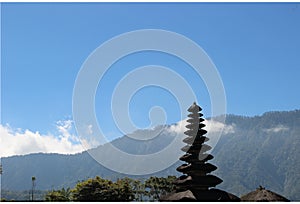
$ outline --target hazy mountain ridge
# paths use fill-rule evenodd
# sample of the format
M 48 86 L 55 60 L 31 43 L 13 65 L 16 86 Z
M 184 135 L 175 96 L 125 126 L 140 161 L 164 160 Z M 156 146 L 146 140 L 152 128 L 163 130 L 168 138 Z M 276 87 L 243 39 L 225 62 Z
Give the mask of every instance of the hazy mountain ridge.
M 247 117 L 229 115 L 226 119 L 226 124 L 235 124 L 235 132 L 221 138 L 218 145 L 215 149 L 214 154 L 215 158 L 214 161 L 218 166 L 217 174 L 221 176 L 224 182 L 219 186 L 227 190 L 241 194 L 260 185 L 265 186 L 293 200 L 300 200 L 299 191 L 300 193 L 300 161 L 299 157 L 300 153 L 299 147 L 300 143 L 300 110 L 293 111 L 277 112 L 267 112 L 261 116 Z
M 212 173 L 223 179 L 223 183 L 217 187 L 239 195 L 244 194 L 262 185 L 269 189 L 279 193 L 292 200 L 300 200 L 300 161 L 299 157 L 300 153 L 300 109 L 295 111 L 273 112 L 267 112 L 261 116 L 249 117 L 228 115 L 226 119 L 226 125 L 232 127 L 226 134 L 222 136 L 212 153 L 215 157 L 211 162 L 218 166 L 218 170 Z M 46 154 L 34 154 L 22 156 L 15 156 L 2 159 L 3 168 L 2 183 L 2 189 L 15 190 L 26 190 L 30 188 L 31 184 L 31 176 L 36 176 L 37 180 L 37 188 L 42 190 L 69 186 L 73 187 L 77 181 L 98 175 L 106 178 L 115 179 L 120 176 L 124 176 L 110 170 L 100 165 L 90 157 L 87 152 L 74 155 Z M 143 144 L 127 136 L 117 139 L 112 142 L 115 146 L 129 153 L 136 154 L 143 154 L 156 152 L 160 150 L 173 140 L 173 136 L 169 131 L 171 126 L 164 126 L 158 137 L 152 139 L 143 143 Z M 178 175 L 175 169 L 179 164 L 178 163 L 165 170 L 156 174 L 157 176 Z M 155 130 L 139 130 L 135 134 L 145 134 Z M 105 149 L 105 144 L 97 148 L 101 148 Z

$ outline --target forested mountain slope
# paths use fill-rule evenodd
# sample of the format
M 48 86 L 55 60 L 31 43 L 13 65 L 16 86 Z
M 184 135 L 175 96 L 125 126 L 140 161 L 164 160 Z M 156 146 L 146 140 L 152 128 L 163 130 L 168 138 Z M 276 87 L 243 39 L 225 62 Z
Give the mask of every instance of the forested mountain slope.
M 213 173 L 223 179 L 223 183 L 217 187 L 237 195 L 241 195 L 253 190 L 261 185 L 286 197 L 292 200 L 300 200 L 300 122 L 300 110 L 295 111 L 275 112 L 268 112 L 260 116 L 248 117 L 228 115 L 226 119 L 226 127 L 230 127 L 230 130 L 223 134 L 217 145 L 213 150 L 214 159 L 212 161 L 219 169 Z M 9 190 L 28 190 L 31 186 L 31 176 L 37 177 L 37 189 L 43 190 L 50 189 L 55 189 L 69 186 L 73 187 L 77 181 L 86 179 L 98 175 L 105 178 L 114 179 L 124 176 L 110 170 L 98 164 L 87 152 L 74 155 L 46 154 L 42 153 L 2 158 L 3 169 L 2 182 L 2 189 Z M 164 129 L 158 137 L 146 142 L 142 144 L 126 136 L 111 142 L 119 148 L 130 153 L 139 154 L 152 153 L 161 150 L 164 146 L 172 141 L 173 136 L 170 132 L 170 126 L 165 126 Z M 156 176 L 179 175 L 175 170 L 179 163 L 178 163 L 165 170 L 156 174 Z M 148 134 L 150 130 L 139 130 L 134 134 Z M 105 145 L 98 147 L 99 148 L 105 150 Z M 145 178 L 151 176 L 145 174 Z

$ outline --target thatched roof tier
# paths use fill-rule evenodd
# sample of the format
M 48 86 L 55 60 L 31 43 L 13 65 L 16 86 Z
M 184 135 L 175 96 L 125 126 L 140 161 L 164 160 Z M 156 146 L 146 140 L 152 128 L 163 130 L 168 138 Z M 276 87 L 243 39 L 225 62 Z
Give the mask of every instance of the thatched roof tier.
M 188 109 L 189 112 L 198 112 L 202 111 L 202 108 L 199 106 L 194 102 Z
M 199 113 L 190 113 L 192 114 L 188 114 L 188 118 L 189 117 L 193 119 L 196 119 L 203 116 L 203 114 Z
M 180 172 L 185 173 L 192 175 L 194 171 L 195 172 L 200 172 L 209 173 L 217 169 L 217 167 L 216 166 L 209 163 L 204 163 L 200 161 L 199 161 L 196 163 L 188 164 L 184 164 L 178 167 L 176 170 Z M 193 174 L 196 175 L 198 174 Z
M 199 118 L 198 116 L 200 115 L 198 115 L 197 118 L 191 118 L 186 121 L 189 123 L 197 124 L 206 120 L 202 119 L 204 118 Z
M 181 157 L 180 158 L 181 161 L 185 161 L 189 163 L 192 163 L 196 161 L 200 161 L 199 160 L 199 155 L 186 154 Z M 202 154 L 201 156 L 200 154 L 200 158 L 204 158 L 202 160 L 202 162 L 205 162 L 214 158 L 211 154 Z
M 191 145 L 193 146 L 187 145 L 180 149 L 183 151 L 191 154 L 202 154 L 212 149 L 211 147 L 205 144 L 202 144 L 201 147 L 195 146 Z
M 190 136 L 186 138 L 182 141 L 188 144 L 192 144 L 194 143 L 196 145 L 201 144 L 205 142 L 209 141 L 209 138 L 208 138 L 204 136 L 194 137 Z
M 201 189 L 206 188 L 213 187 L 221 183 L 222 183 L 222 179 L 212 175 L 200 176 L 196 178 L 191 177 L 193 176 L 188 176 L 184 175 L 178 179 L 174 181 L 174 184 L 180 186 L 188 186 L 192 189 Z
M 212 148 L 208 145 L 202 143 L 201 145 L 201 143 L 197 143 L 195 144 L 189 145 L 189 144 L 185 146 L 182 148 L 181 149 L 182 151 L 187 152 L 189 150 L 190 150 L 198 152 L 204 152 L 204 150 L 208 151 L 209 150 Z
M 185 135 L 192 136 L 201 136 L 207 133 L 207 131 L 203 129 L 198 129 L 200 130 L 188 130 L 184 132 Z
M 201 128 L 205 127 L 205 124 L 200 123 L 196 124 L 198 123 L 194 124 L 189 124 L 185 126 L 187 128 L 193 130 L 197 130 Z

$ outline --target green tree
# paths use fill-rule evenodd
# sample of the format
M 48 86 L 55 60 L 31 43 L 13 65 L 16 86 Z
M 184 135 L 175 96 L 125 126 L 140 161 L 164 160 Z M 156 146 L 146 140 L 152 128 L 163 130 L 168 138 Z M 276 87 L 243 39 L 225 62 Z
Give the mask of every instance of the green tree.
M 148 194 L 147 194 L 151 202 L 152 201 L 158 201 L 160 197 L 161 196 L 171 192 L 175 190 L 175 185 L 172 183 L 175 181 L 176 177 L 174 176 L 168 176 L 167 178 L 163 177 L 151 177 L 145 181 L 145 187 Z
M 63 188 L 60 190 L 53 190 L 49 192 L 45 195 L 45 200 L 48 201 L 71 201 L 71 194 L 72 196 L 70 188 L 65 189 Z
M 144 183 L 143 183 L 139 180 L 132 179 L 127 177 L 124 178 L 120 180 L 124 183 L 126 183 L 130 186 L 131 190 L 134 194 L 134 199 L 132 200 L 137 201 L 143 201 L 145 196 L 147 195 L 147 192 L 146 192 Z
M 135 193 L 130 181 L 128 178 L 123 178 L 125 179 L 118 179 L 114 184 L 114 188 L 117 193 L 117 201 L 130 201 L 135 200 Z
M 97 176 L 93 179 L 89 179 L 85 181 L 77 183 L 76 187 L 72 190 L 73 194 L 73 200 L 76 201 L 130 201 L 134 200 L 134 192 L 132 188 L 127 181 L 121 179 L 116 181 L 115 183 L 109 180 L 104 179 Z

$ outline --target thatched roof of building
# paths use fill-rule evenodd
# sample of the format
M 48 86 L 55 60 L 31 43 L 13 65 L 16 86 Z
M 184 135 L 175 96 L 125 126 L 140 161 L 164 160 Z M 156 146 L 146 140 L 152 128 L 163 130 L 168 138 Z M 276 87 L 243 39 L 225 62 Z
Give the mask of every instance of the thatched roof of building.
M 240 198 L 232 194 L 225 191 L 223 191 L 219 189 L 211 189 L 209 190 L 196 191 L 192 192 L 193 191 L 189 190 L 178 192 L 174 192 L 167 195 L 161 197 L 160 200 L 165 202 L 172 201 L 178 201 L 182 202 L 191 201 L 207 201 L 205 202 L 213 201 L 230 201 L 232 202 L 236 201 L 240 201 Z
M 286 202 L 290 201 L 286 198 L 276 193 L 266 189 L 260 186 L 260 187 L 256 189 L 256 190 L 249 193 L 241 197 L 241 201 L 249 201 L 253 202 L 260 201 L 277 201 Z

